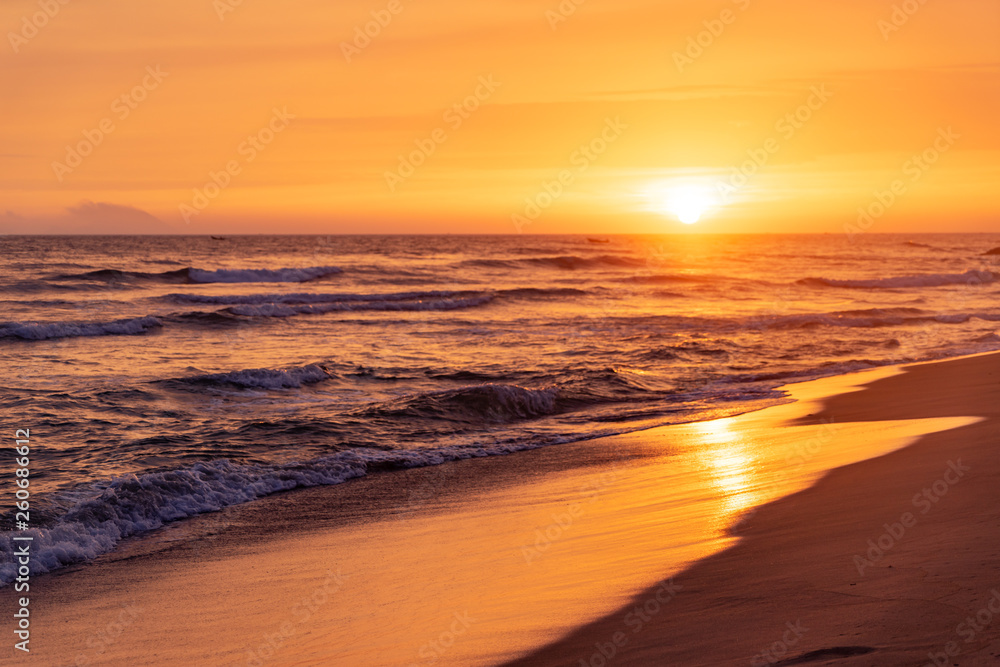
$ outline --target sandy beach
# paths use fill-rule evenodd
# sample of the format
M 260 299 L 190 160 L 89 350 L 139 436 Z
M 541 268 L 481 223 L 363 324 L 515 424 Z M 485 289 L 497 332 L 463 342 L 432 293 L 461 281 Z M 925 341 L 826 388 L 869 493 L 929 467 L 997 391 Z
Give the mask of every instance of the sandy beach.
M 882 369 L 789 386 L 795 401 L 735 417 L 358 479 L 338 486 L 286 493 L 161 529 L 94 561 L 33 580 L 32 662 L 40 664 L 411 665 L 751 665 L 834 664 L 843 665 L 994 664 L 1000 657 L 998 512 L 995 503 L 1000 461 L 997 456 L 1000 355 L 991 354 L 907 367 Z M 9 587 L 0 593 L 5 605 L 14 604 Z
M 986 419 L 957 429 L 927 435 L 903 450 L 833 470 L 812 488 L 763 507 L 741 531 L 741 542 L 679 574 L 675 580 L 685 588 L 628 643 L 619 648 L 613 664 L 745 665 L 750 664 L 925 665 L 988 665 L 1000 663 L 1000 602 L 997 595 L 1000 548 L 996 542 L 1000 520 L 996 502 L 1000 465 L 996 449 L 1000 432 L 1000 355 L 988 355 L 910 367 L 905 373 L 875 381 L 860 392 L 839 395 L 825 400 L 821 411 L 800 421 L 865 422 L 873 428 L 886 420 L 975 415 Z M 600 664 L 599 650 L 622 629 L 622 609 L 513 665 Z M 642 606 L 655 592 L 650 589 L 634 600 Z

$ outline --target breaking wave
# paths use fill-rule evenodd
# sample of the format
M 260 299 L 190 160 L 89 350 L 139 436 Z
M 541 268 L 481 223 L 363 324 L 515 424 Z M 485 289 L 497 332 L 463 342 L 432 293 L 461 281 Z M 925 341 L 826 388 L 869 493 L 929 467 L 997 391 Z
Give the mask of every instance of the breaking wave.
M 465 298 L 446 298 L 427 300 L 421 299 L 405 301 L 389 300 L 377 300 L 353 302 L 338 302 L 296 305 L 268 303 L 257 305 L 239 305 L 230 307 L 225 310 L 236 315 L 256 317 L 290 317 L 303 314 L 319 314 L 348 311 L 444 311 L 470 308 L 487 304 L 494 299 L 494 294 L 481 294 L 477 296 Z
M 582 269 L 611 267 L 616 268 L 630 268 L 646 266 L 647 262 L 637 258 L 614 255 L 603 255 L 591 257 L 584 257 L 572 255 L 534 257 L 503 259 L 476 259 L 463 261 L 461 265 L 491 268 L 535 268 L 539 267 L 566 270 L 578 270 Z
M 969 270 L 964 273 L 958 274 L 925 274 L 875 279 L 847 280 L 816 277 L 805 278 L 797 281 L 798 284 L 816 287 L 868 288 L 898 288 L 929 287 L 965 284 L 971 286 L 993 283 L 999 275 L 989 271 Z
M 83 273 L 54 276 L 52 280 L 87 280 L 109 282 L 143 281 L 167 283 L 291 283 L 306 282 L 343 272 L 339 267 L 324 266 L 320 267 L 267 269 L 222 269 L 208 270 L 188 267 L 171 271 L 156 273 L 102 269 Z
M 203 385 L 226 386 L 256 389 L 275 389 L 298 388 L 306 384 L 315 384 L 329 379 L 334 376 L 322 366 L 315 364 L 287 369 L 270 369 L 266 368 L 248 369 L 224 373 L 206 374 L 163 381 L 171 384 L 190 385 L 196 386 Z
M 531 389 L 505 384 L 484 384 L 455 389 L 426 393 L 367 408 L 365 413 L 384 417 L 434 419 L 468 423 L 507 423 L 556 413 L 559 390 L 555 387 L 540 389 Z
M 152 329 L 162 326 L 161 321 L 154 316 L 117 320 L 109 322 L 70 322 L 24 323 L 16 322 L 0 323 L 0 338 L 17 338 L 25 340 L 43 340 L 57 338 L 95 336 L 143 334 Z

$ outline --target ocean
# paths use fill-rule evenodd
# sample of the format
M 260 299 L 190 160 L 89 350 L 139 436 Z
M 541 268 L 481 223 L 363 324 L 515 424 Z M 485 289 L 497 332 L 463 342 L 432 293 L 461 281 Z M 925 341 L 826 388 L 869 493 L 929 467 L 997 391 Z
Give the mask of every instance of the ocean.
M 360 476 L 541 447 L 744 412 L 786 400 L 780 385 L 878 366 L 1000 349 L 1000 256 L 984 254 L 1000 244 L 996 235 L 860 235 L 662 236 L 464 236 L 2 237 L 0 342 L 3 376 L 0 398 L 12 453 L 15 429 L 30 429 L 32 569 L 38 574 L 110 552 L 123 540 L 180 520 L 298 487 L 338 484 Z M 13 580 L 14 486 L 0 484 L 0 584 Z

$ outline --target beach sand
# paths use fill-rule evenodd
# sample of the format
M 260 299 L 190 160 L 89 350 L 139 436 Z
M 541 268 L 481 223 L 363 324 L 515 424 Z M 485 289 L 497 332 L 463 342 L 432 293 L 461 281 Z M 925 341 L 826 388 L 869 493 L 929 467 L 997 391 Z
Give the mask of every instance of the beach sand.
M 881 369 L 789 387 L 798 401 L 741 416 L 370 477 L 335 486 L 286 493 L 165 528 L 92 562 L 33 579 L 31 661 L 40 664 L 439 665 L 518 664 L 529 665 L 744 665 L 756 664 L 923 665 L 931 652 L 958 651 L 946 664 L 994 664 L 1000 660 L 1000 615 L 989 611 L 990 598 L 1000 586 L 998 413 L 1000 406 L 1000 355 L 992 354 L 897 369 Z M 14 608 L 9 587 L 0 593 L 5 608 Z M 975 629 L 959 625 L 982 610 Z
M 906 373 L 878 380 L 860 392 L 838 395 L 824 401 L 822 409 L 801 423 L 828 419 L 877 425 L 886 420 L 973 415 L 986 419 L 956 429 L 924 436 L 908 448 L 832 471 L 810 489 L 762 507 L 741 530 L 742 541 L 676 576 L 675 581 L 684 588 L 637 635 L 632 633 L 613 661 L 615 665 L 749 665 L 753 664 L 920 665 L 1000 665 L 1000 420 L 1000 355 L 993 354 L 910 367 Z M 608 642 L 623 626 L 621 610 L 520 661 L 518 665 L 598 664 L 595 643 Z M 636 596 L 635 605 L 644 604 L 655 591 Z M 903 516 L 913 517 L 900 531 Z

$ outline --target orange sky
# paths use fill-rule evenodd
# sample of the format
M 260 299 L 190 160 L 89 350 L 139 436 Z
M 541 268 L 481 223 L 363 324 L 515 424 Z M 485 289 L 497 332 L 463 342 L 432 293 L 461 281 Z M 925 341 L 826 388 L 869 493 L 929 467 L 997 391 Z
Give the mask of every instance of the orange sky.
M 113 0 L 10 0 L 0 3 L 0 23 L 6 35 L 0 72 L 0 232 L 186 233 L 393 232 L 421 233 L 800 232 L 837 232 L 858 223 L 860 207 L 874 214 L 864 226 L 870 232 L 997 231 L 1000 220 L 1000 128 L 1000 3 L 992 0 L 848 0 L 729 0 L 686 2 L 629 0 L 345 1 L 185 0 L 154 4 Z M 682 226 L 662 202 L 680 184 L 711 192 L 712 205 L 697 225 Z M 355 38 L 374 20 L 370 40 Z

